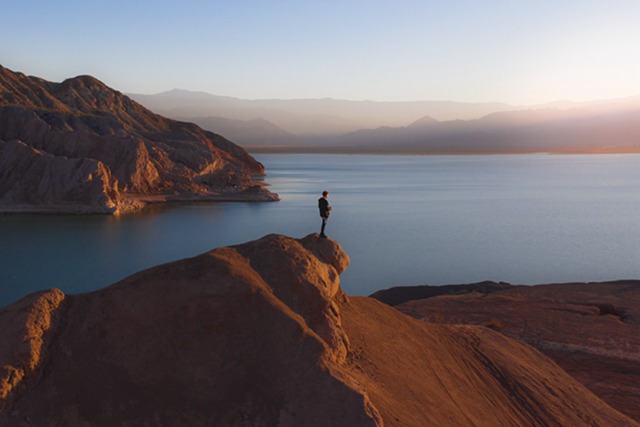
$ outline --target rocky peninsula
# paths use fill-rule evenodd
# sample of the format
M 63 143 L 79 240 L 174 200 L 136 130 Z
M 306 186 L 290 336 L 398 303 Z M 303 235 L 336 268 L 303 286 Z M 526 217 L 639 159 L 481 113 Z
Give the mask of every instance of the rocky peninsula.
M 91 76 L 80 76 L 56 83 L 14 72 L 0 66 L 0 212 L 79 213 L 96 213 L 115 214 L 138 209 L 150 202 L 219 200 L 256 201 L 277 200 L 277 196 L 267 190 L 257 178 L 264 175 L 264 167 L 243 149 L 219 135 L 202 129 L 194 124 L 170 120 L 152 112 Z
M 265 426 L 511 426 L 515 425 L 638 426 L 636 422 L 611 407 L 535 348 L 484 326 L 429 323 L 413 318 L 371 297 L 348 297 L 340 287 L 339 275 L 347 268 L 350 259 L 337 242 L 312 235 L 299 239 L 271 234 L 254 242 L 216 249 L 195 257 L 147 269 L 97 292 L 68 296 L 56 288 L 32 294 L 0 310 L 0 426 L 116 425 Z

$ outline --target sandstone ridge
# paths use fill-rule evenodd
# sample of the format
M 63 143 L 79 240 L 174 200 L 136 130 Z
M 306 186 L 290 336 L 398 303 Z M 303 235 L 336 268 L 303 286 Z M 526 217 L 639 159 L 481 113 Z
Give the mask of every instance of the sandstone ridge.
M 271 235 L 246 244 L 216 249 L 202 255 L 148 269 L 96 292 L 68 296 L 55 289 L 34 294 L 0 310 L 0 328 L 6 336 L 0 343 L 0 426 L 109 425 L 330 426 L 429 426 L 596 425 L 637 426 L 635 422 L 605 404 L 537 350 L 483 327 L 425 324 L 371 298 L 346 296 L 340 287 L 339 276 L 350 260 L 337 242 L 311 235 L 301 239 Z
M 487 326 L 510 337 L 518 339 L 538 349 L 551 358 L 575 378 L 616 409 L 640 421 L 640 281 L 627 280 L 601 283 L 570 283 L 527 286 L 514 286 L 504 283 L 485 282 L 471 285 L 425 286 L 394 288 L 374 293 L 373 297 L 393 305 L 402 312 L 425 321 L 447 324 L 470 324 Z
M 192 200 L 276 200 L 277 196 L 268 191 L 252 177 L 264 175 L 264 167 L 243 149 L 219 135 L 204 130 L 193 124 L 170 120 L 155 114 L 91 76 L 81 76 L 55 83 L 13 72 L 0 66 L 0 211 L 11 212 L 118 213 L 139 208 L 149 202 Z

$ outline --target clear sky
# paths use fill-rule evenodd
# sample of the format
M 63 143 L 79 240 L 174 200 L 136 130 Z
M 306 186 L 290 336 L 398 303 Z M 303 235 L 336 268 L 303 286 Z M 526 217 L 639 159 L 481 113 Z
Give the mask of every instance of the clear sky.
M 436 1 L 284 0 L 171 1 L 161 0 L 0 0 L 0 64 L 11 69 L 55 81 L 82 74 L 90 74 L 122 92 L 155 93 L 177 88 L 249 99 L 335 98 L 357 100 L 448 100 L 470 102 L 498 101 L 516 104 L 532 104 L 558 100 L 584 101 L 640 95 L 640 0 L 440 0 Z

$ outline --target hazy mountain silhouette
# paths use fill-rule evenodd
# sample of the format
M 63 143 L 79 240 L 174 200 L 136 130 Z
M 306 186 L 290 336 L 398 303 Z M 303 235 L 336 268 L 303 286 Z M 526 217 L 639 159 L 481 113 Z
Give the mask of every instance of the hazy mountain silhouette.
M 331 99 L 267 100 L 247 100 L 179 90 L 174 90 L 155 95 L 131 95 L 148 107 L 173 117 L 194 121 L 208 130 L 222 134 L 255 151 L 348 152 L 427 153 L 519 153 L 542 152 L 634 152 L 640 149 L 640 97 L 584 102 L 558 101 L 536 106 L 526 107 L 495 103 L 466 103 L 439 101 L 403 102 L 348 101 Z
M 341 136 L 329 144 L 333 149 L 355 151 L 446 153 L 498 153 L 563 152 L 634 152 L 640 150 L 640 103 L 629 109 L 607 109 L 603 108 L 562 110 L 553 108 L 492 113 L 477 120 L 437 122 L 428 117 L 415 122 L 407 127 L 361 130 Z
M 285 144 L 289 145 L 299 143 L 299 139 L 291 133 L 284 130 L 272 123 L 262 118 L 258 118 L 251 120 L 228 119 L 221 117 L 198 117 L 187 119 L 206 129 L 216 129 L 216 133 L 222 134 L 227 138 L 238 143 L 245 145 L 278 145 Z
M 336 135 L 357 130 L 368 126 L 352 120 L 348 117 L 342 117 L 332 112 L 332 108 L 325 106 L 329 100 L 293 100 L 289 101 L 273 100 L 245 100 L 206 94 L 201 92 L 191 92 L 178 89 L 154 95 L 147 95 L 129 94 L 132 98 L 149 108 L 170 117 L 188 120 L 205 117 L 217 117 L 235 120 L 249 121 L 261 118 L 270 122 L 288 132 L 300 135 L 317 134 L 329 134 Z
M 500 103 L 466 103 L 442 101 L 392 102 L 354 101 L 332 99 L 256 100 L 246 100 L 175 89 L 170 91 L 154 95 L 129 94 L 132 98 L 153 110 L 172 117 L 189 118 L 211 116 L 242 120 L 265 119 L 287 131 L 298 135 L 313 134 L 327 135 L 344 133 L 366 128 L 375 128 L 381 126 L 404 126 L 426 115 L 430 115 L 439 120 L 464 119 L 474 119 L 493 112 L 517 109 L 518 107 Z

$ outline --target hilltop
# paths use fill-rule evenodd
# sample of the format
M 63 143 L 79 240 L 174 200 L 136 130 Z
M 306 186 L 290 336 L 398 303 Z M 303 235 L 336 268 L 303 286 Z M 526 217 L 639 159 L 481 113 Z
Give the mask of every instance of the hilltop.
M 80 76 L 56 83 L 14 72 L 0 66 L 0 211 L 12 212 L 118 213 L 138 208 L 151 201 L 193 200 L 276 200 L 276 196 L 264 189 L 252 176 L 264 175 L 264 167 L 243 149 L 221 136 L 202 129 L 194 124 L 167 119 L 154 113 L 91 76 Z
M 433 324 L 416 320 L 374 299 L 347 296 L 340 287 L 339 276 L 349 265 L 349 258 L 337 242 L 312 235 L 300 239 L 272 234 L 256 241 L 210 251 L 199 256 L 154 267 L 98 291 L 79 295 L 67 295 L 55 289 L 32 294 L 0 311 L 0 328 L 5 336 L 0 345 L 0 426 L 107 425 L 334 426 L 506 426 L 521 425 L 638 426 L 634 421 L 611 408 L 536 349 L 484 327 Z

